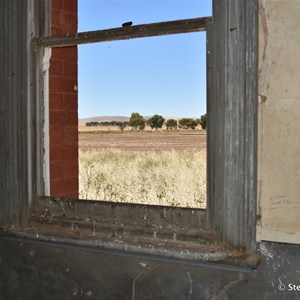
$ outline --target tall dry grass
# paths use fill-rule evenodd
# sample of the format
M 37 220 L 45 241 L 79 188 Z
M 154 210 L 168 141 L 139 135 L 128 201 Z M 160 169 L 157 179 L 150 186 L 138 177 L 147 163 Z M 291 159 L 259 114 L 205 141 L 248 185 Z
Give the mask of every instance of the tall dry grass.
M 113 149 L 104 149 L 102 150 L 80 151 L 79 156 L 79 166 L 80 198 L 85 199 L 90 199 L 134 203 L 150 204 L 187 207 L 204 208 L 206 205 L 206 151 L 170 150 L 169 151 L 129 152 Z

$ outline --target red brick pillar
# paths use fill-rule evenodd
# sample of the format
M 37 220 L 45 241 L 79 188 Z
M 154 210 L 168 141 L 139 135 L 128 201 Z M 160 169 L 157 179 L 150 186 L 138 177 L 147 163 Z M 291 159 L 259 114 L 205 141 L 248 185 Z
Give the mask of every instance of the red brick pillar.
M 50 62 L 49 79 L 49 114 L 50 136 L 50 192 L 51 196 L 56 196 L 78 198 L 78 94 L 77 90 L 78 82 L 78 73 L 77 62 L 78 58 L 77 51 L 77 47 L 68 47 L 64 48 L 53 48 Z M 52 23 L 51 25 L 52 35 L 63 35 L 76 33 L 78 24 L 77 13 L 77 0 L 52 0 Z

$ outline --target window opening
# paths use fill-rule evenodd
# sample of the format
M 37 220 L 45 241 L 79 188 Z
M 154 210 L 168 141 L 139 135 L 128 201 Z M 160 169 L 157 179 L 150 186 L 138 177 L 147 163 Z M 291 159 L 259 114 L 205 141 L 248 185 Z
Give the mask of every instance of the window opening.
M 79 115 L 85 115 L 90 117 L 79 119 L 79 198 L 143 204 L 202 208 L 206 207 L 206 130 L 203 130 L 199 122 L 205 127 L 200 115 L 205 116 L 206 102 L 206 68 L 205 49 L 206 37 L 204 32 L 187 34 L 122 41 L 79 46 Z M 141 120 L 133 120 L 136 112 Z
M 134 195 L 134 197 L 130 196 L 130 191 L 132 187 L 125 186 L 121 194 L 119 189 L 116 191 L 115 187 L 120 187 L 120 180 L 116 180 L 117 184 L 112 184 L 105 179 L 106 175 L 100 170 L 96 173 L 95 163 L 90 161 L 85 162 L 85 168 L 81 168 L 80 174 L 81 180 L 80 191 L 80 195 L 84 198 L 123 202 L 131 202 L 147 204 L 166 205 L 201 208 L 205 207 L 206 189 L 206 157 L 205 151 L 196 154 L 196 156 L 200 155 L 200 158 L 191 157 L 191 151 L 187 151 L 182 155 L 177 153 L 175 156 L 179 156 L 179 157 L 190 171 L 197 163 L 194 161 L 198 161 L 200 168 L 196 171 L 201 174 L 199 177 L 191 175 L 189 176 L 195 181 L 196 189 L 191 190 L 189 187 L 190 183 L 183 178 L 189 174 L 182 171 L 183 167 L 177 166 L 177 173 L 175 177 L 171 178 L 172 186 L 170 187 L 171 184 L 167 182 L 170 176 L 163 167 L 171 165 L 170 160 L 170 153 L 163 155 L 169 160 L 157 162 L 157 156 L 154 161 L 149 161 L 149 155 L 147 156 L 147 160 L 141 164 L 143 169 L 147 168 L 147 164 L 151 166 L 156 165 L 160 165 L 160 169 L 164 171 L 164 175 L 157 173 L 157 169 L 152 175 L 147 174 L 146 176 L 151 177 L 158 178 L 156 186 L 153 189 L 153 182 L 145 182 L 138 174 L 137 178 L 141 183 L 138 189 L 139 193 Z M 100 37 L 100 39 L 105 41 L 110 40 L 117 40 L 121 39 L 125 32 L 126 37 L 133 33 L 133 37 L 144 36 L 145 35 L 140 33 L 141 28 L 148 31 L 145 36 L 151 36 L 160 35 L 189 32 L 197 31 L 201 30 L 201 26 L 205 26 L 206 22 L 205 17 L 203 20 L 199 19 L 189 20 L 183 20 L 150 25 L 143 25 L 131 28 L 127 31 L 122 28 L 118 28 L 110 30 L 105 30 L 101 32 L 79 34 L 64 41 L 59 41 L 60 38 L 53 37 L 52 39 L 56 40 L 57 45 L 68 46 L 68 41 L 72 46 L 72 40 L 74 37 L 77 41 L 77 44 L 80 44 L 79 40 L 90 39 L 94 42 Z M 184 133 L 185 130 L 190 129 L 193 131 L 189 133 L 190 138 L 198 133 L 203 146 L 205 139 L 205 131 L 196 129 L 201 122 L 201 114 L 197 115 L 193 118 L 191 118 L 191 112 L 189 112 L 190 116 L 184 114 L 178 118 L 178 112 L 176 117 L 168 117 L 173 113 L 163 114 L 159 111 L 151 113 L 151 110 L 150 112 L 143 116 L 145 120 L 142 126 L 140 124 L 136 125 L 129 121 L 126 125 L 127 129 L 131 126 L 135 131 L 147 129 L 147 125 L 153 127 L 153 122 L 151 125 L 149 118 L 155 115 L 162 115 L 167 123 L 168 119 L 177 121 L 178 125 L 177 130 L 172 132 L 178 133 L 178 136 L 183 135 L 189 135 Z M 59 190 L 55 193 L 51 188 L 51 196 L 65 196 L 69 197 L 67 187 L 69 184 L 61 184 L 65 179 L 65 173 L 72 173 L 73 176 L 76 169 L 76 165 L 72 166 L 68 165 L 62 168 L 59 162 L 59 166 L 54 170 L 59 178 L 55 178 L 56 182 L 65 190 Z M 77 78 L 67 78 L 62 77 L 56 79 L 58 87 L 61 85 L 60 79 L 62 80 L 62 84 L 68 83 L 69 89 L 63 96 L 63 101 L 64 105 L 69 105 L 65 103 L 66 94 L 74 100 L 74 93 L 77 94 Z M 72 57 L 71 52 L 73 47 L 63 47 L 54 50 L 62 54 L 61 56 L 67 58 Z M 64 111 L 67 124 L 68 123 L 72 123 L 74 116 L 74 110 L 71 115 L 71 122 L 70 120 L 68 112 Z M 175 196 L 176 193 L 175 188 L 178 191 L 186 190 L 188 195 L 184 196 L 180 195 Z M 131 71 L 131 68 L 126 69 L 121 67 L 118 71 L 127 73 Z M 169 128 L 164 130 L 170 133 L 172 129 L 171 128 L 175 129 L 175 125 L 172 126 L 168 123 Z M 205 93 L 206 89 L 205 87 L 201 89 L 201 81 L 200 79 L 198 89 Z M 62 162 L 64 165 L 70 157 L 66 154 Z M 85 125 L 95 125 L 96 120 L 89 122 L 85 122 Z M 179 69 L 178 72 L 174 72 L 173 76 L 178 76 L 183 71 Z M 65 140 L 70 141 L 68 137 L 68 132 L 63 133 Z M 137 181 L 136 178 L 128 178 L 134 185 Z M 206 65 L 205 60 L 200 64 L 205 71 Z M 165 68 L 157 69 L 156 74 L 160 74 Z M 68 129 L 74 137 L 75 132 L 74 128 Z M 45 39 L 43 44 L 52 43 L 51 38 L 48 41 Z M 136 86 L 130 87 L 131 91 L 136 91 Z M 53 85 L 50 84 L 50 95 L 53 90 Z M 66 131 L 60 128 L 56 128 L 55 133 L 59 132 L 59 130 Z M 196 107 L 191 109 L 194 113 L 197 111 L 197 104 Z M 163 47 L 158 47 L 158 51 L 163 52 Z M 121 167 L 127 171 L 130 166 L 124 167 L 124 165 Z M 82 173 L 86 174 L 85 182 L 82 178 L 83 178 Z M 201 43 L 204 44 L 205 39 L 205 33 Z M 203 48 L 202 52 L 204 52 L 202 56 L 205 57 L 206 52 Z M 169 86 L 169 93 L 174 90 L 171 85 L 171 89 Z M 189 34 L 187 35 L 179 35 L 182 36 L 192 36 L 196 34 Z M 157 37 L 154 39 L 165 39 L 165 37 Z M 200 107 L 201 103 L 201 99 L 198 99 L 198 104 Z M 120 154 L 116 154 L 118 157 L 117 161 L 120 161 Z M 126 128 L 122 128 L 123 134 L 126 132 Z M 81 153 L 80 158 L 84 157 L 85 153 Z M 103 167 L 103 163 L 99 162 L 97 164 Z M 49 157 L 55 157 L 61 153 L 56 153 L 57 154 Z M 64 51 L 65 51 L 71 55 L 64 55 Z M 140 103 L 146 103 L 146 102 L 140 99 Z M 50 119 L 50 129 L 53 124 Z M 185 54 L 181 53 L 181 57 L 184 58 Z M 114 60 L 118 61 L 118 55 Z M 186 157 L 189 157 L 189 161 L 186 161 Z M 110 173 L 112 178 L 113 173 L 112 170 Z M 200 50 L 199 52 L 199 59 L 201 57 Z M 134 108 L 132 113 L 137 112 Z M 65 74 L 67 69 L 63 68 Z M 141 171 L 141 167 L 139 167 L 139 174 Z M 201 149 L 201 142 L 198 149 Z M 58 114 L 59 119 L 62 114 Z M 158 131 L 162 134 L 162 129 Z M 180 63 L 180 54 L 178 60 Z M 163 127 L 166 128 L 166 122 Z M 51 178 L 51 184 L 54 182 Z M 117 70 L 114 75 L 118 74 Z M 178 84 L 174 83 L 173 87 Z M 142 39 L 148 41 L 150 39 Z M 129 41 L 121 41 L 125 43 Z M 153 59 L 154 55 L 149 59 Z M 115 86 L 119 86 L 117 82 Z M 94 126 L 86 126 L 90 128 Z M 182 174 L 178 174 L 180 170 Z M 64 62 L 64 67 L 65 67 L 66 62 Z M 205 99 L 202 100 L 205 104 Z M 51 73 L 51 66 L 50 68 L 50 75 Z M 180 100 L 185 102 L 187 100 Z M 150 187 L 150 193 L 149 191 L 148 187 Z M 55 164 L 52 160 L 51 163 Z M 195 25 L 197 22 L 197 28 Z M 201 33 L 197 33 L 199 36 Z M 84 131 L 82 134 L 86 134 Z M 185 161 L 182 158 L 185 157 Z

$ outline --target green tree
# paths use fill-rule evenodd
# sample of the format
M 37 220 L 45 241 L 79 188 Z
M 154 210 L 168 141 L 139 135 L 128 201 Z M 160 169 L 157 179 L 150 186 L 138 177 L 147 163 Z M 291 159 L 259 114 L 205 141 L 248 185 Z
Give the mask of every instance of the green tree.
M 163 125 L 165 121 L 165 119 L 160 115 L 155 114 L 155 115 L 148 119 L 147 121 L 147 125 L 151 127 L 153 129 L 154 127 L 157 131 L 158 128 L 162 128 Z
M 170 130 L 174 129 L 177 129 L 177 120 L 173 119 L 169 119 L 166 121 L 166 125 L 167 129 L 172 129 Z
M 201 128 L 205 130 L 207 127 L 207 114 L 203 115 L 202 115 L 200 119 L 197 119 L 197 121 L 201 126 Z
M 127 127 L 128 123 L 129 122 L 123 121 L 125 122 L 119 121 L 118 121 L 114 124 L 116 124 L 116 127 L 117 125 L 123 134 L 124 129 Z
M 135 128 L 136 131 L 138 129 L 143 130 L 145 128 L 146 122 L 145 118 L 138 113 L 132 113 L 130 119 L 128 123 L 128 125 Z
M 198 123 L 197 121 L 191 118 L 184 118 L 179 120 L 179 126 L 180 128 L 189 129 L 195 129 L 197 127 Z

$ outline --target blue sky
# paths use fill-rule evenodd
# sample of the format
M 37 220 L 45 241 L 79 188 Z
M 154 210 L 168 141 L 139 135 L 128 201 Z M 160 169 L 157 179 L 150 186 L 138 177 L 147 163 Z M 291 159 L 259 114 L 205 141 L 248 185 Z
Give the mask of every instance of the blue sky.
M 79 118 L 98 116 L 129 116 L 133 112 L 138 112 L 146 117 L 155 114 L 178 117 L 199 117 L 206 112 L 206 86 L 205 33 L 191 33 L 166 36 L 81 45 L 79 47 Z M 144 1 L 130 1 L 78 0 L 78 32 L 120 27 L 123 22 L 132 21 L 134 25 L 189 18 L 193 18 L 211 15 L 211 0 L 185 1 L 160 0 Z

